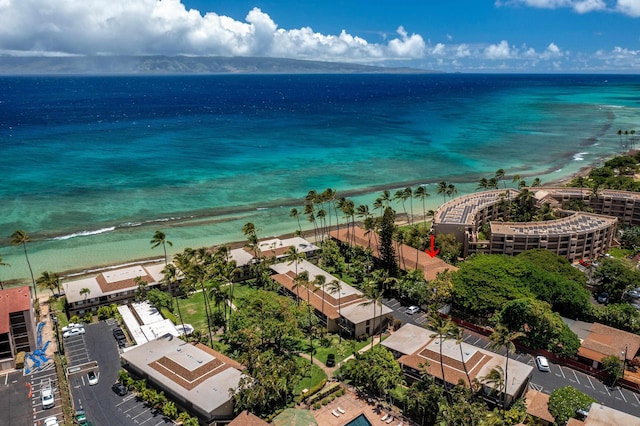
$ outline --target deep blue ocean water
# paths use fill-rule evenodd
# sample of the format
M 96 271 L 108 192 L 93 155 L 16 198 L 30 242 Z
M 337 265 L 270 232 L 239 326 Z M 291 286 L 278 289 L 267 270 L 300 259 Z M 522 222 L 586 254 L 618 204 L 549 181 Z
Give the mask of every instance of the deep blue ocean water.
M 270 75 L 67 77 L 0 77 L 0 144 L 2 154 L 0 192 L 0 255 L 13 266 L 0 269 L 0 280 L 28 276 L 21 248 L 9 246 L 8 238 L 17 228 L 27 231 L 33 240 L 28 247 L 35 273 L 67 270 L 161 255 L 159 251 L 151 251 L 149 241 L 155 229 L 163 229 L 174 244 L 173 251 L 243 239 L 242 224 L 251 221 L 267 236 L 293 231 L 298 226 L 287 214 L 312 189 L 337 188 L 339 196 L 358 192 L 357 204 L 368 203 L 384 188 L 393 189 L 427 183 L 433 208 L 443 199 L 435 194 L 434 184 L 442 180 L 456 184 L 461 193 L 473 191 L 480 177 L 491 177 L 498 167 L 529 180 L 539 176 L 544 183 L 561 178 L 622 150 L 617 131 L 635 128 L 640 105 L 640 76 L 563 75 Z

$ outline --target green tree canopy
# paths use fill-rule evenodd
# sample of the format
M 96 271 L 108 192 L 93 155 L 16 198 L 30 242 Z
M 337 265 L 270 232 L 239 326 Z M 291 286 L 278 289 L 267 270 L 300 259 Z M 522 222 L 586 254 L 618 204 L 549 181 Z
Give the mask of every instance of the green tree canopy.
M 526 334 L 521 339 L 522 343 L 534 349 L 543 349 L 569 357 L 575 355 L 580 346 L 580 341 L 577 335 L 570 330 L 559 314 L 553 312 L 549 304 L 536 299 L 526 298 L 507 302 L 499 315 L 500 322 L 512 331 L 518 331 Z
M 457 308 L 473 315 L 488 317 L 503 308 L 506 302 L 517 299 L 528 298 L 540 299 L 549 303 L 554 311 L 566 316 L 577 318 L 588 316 L 590 312 L 589 293 L 584 287 L 587 280 L 564 259 L 546 250 L 531 250 L 514 257 L 505 255 L 476 255 L 471 257 L 461 265 L 459 271 L 453 274 L 453 285 L 454 303 Z
M 391 352 L 379 345 L 365 352 L 355 354 L 355 358 L 350 360 L 341 368 L 341 372 L 344 377 L 351 380 L 354 385 L 365 389 L 373 394 L 385 397 L 389 392 L 398 385 L 404 383 L 403 374 L 400 366 L 393 356 Z
M 548 405 L 550 413 L 555 417 L 556 423 L 561 425 L 565 424 L 568 420 L 576 415 L 576 411 L 580 409 L 585 410 L 589 408 L 590 404 L 596 402 L 596 400 L 572 387 L 573 386 L 567 386 L 558 388 L 551 393 Z
M 595 271 L 593 275 L 602 290 L 608 292 L 610 301 L 618 301 L 622 300 L 624 292 L 637 286 L 640 282 L 640 271 L 634 268 L 625 260 L 605 257 L 601 261 L 599 266 Z

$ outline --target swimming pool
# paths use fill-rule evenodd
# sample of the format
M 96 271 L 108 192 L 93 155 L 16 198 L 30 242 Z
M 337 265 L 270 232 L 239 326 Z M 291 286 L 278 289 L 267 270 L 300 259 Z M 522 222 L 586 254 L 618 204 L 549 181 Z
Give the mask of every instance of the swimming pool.
M 372 425 L 365 416 L 364 414 L 361 414 L 353 420 L 345 425 L 346 426 L 372 426 Z

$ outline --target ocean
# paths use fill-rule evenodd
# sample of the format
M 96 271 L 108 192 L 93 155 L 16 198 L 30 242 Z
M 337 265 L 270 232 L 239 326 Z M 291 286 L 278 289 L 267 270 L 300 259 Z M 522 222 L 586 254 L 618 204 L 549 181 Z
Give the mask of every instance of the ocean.
M 192 248 L 244 240 L 242 225 L 253 221 L 262 238 L 295 231 L 298 223 L 288 215 L 292 206 L 301 209 L 302 200 L 309 190 L 337 189 L 338 196 L 351 196 L 357 204 L 370 204 L 381 191 L 427 184 L 429 209 L 444 201 L 436 192 L 437 181 L 452 183 L 463 193 L 475 191 L 477 181 L 503 167 L 508 177 L 517 174 L 530 181 L 539 176 L 543 183 L 563 178 L 622 151 L 618 130 L 633 130 L 640 113 L 640 77 L 620 75 L 539 75 L 383 74 L 363 75 L 59 76 L 0 77 L 0 144 L 2 155 L 0 187 L 0 254 L 11 267 L 0 267 L 0 281 L 26 279 L 29 275 L 22 247 L 11 246 L 9 237 L 16 229 L 26 230 L 32 241 L 26 245 L 34 273 L 90 269 L 99 265 L 123 264 L 139 258 L 162 257 L 161 247 L 152 251 L 149 241 L 157 228 L 173 243 L 169 254 Z

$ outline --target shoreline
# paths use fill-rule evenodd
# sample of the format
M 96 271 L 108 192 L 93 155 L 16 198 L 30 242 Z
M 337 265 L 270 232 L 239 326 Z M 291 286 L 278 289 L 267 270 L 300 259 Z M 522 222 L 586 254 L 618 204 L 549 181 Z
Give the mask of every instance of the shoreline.
M 164 258 L 156 255 L 131 258 L 123 262 L 118 262 L 98 264 L 94 264 L 87 267 L 81 267 L 68 269 L 58 272 L 61 280 L 74 280 L 93 275 L 106 271 L 134 265 L 150 265 L 164 262 Z M 344 195 L 350 197 L 371 194 L 383 190 L 392 190 L 396 188 L 419 185 L 424 185 L 424 180 L 419 181 L 405 182 L 396 186 L 392 185 L 378 185 L 359 190 L 345 191 Z M 587 177 L 590 171 L 597 167 L 596 163 L 583 167 L 571 174 L 550 181 L 541 186 L 565 186 L 575 178 L 579 176 Z M 226 246 L 232 249 L 243 247 L 245 243 L 244 239 L 211 245 L 207 244 L 199 246 L 211 249 L 222 246 Z M 13 287 L 21 285 L 32 285 L 27 278 L 2 280 L 3 287 Z M 295 228 L 294 232 L 286 232 L 271 236 L 264 235 L 261 239 L 276 238 L 289 238 L 295 236 L 298 227 L 293 221 L 291 228 Z M 300 204 L 286 205 L 274 200 L 273 205 L 282 208 L 296 207 Z M 399 211 L 396 223 L 406 222 L 405 214 Z M 236 207 L 228 210 L 240 212 L 254 210 L 253 205 L 250 210 L 246 208 Z M 210 219 L 206 222 L 216 223 L 223 222 L 228 219 Z M 189 226 L 185 223 L 174 223 L 172 227 L 182 227 Z M 303 228 L 303 233 L 313 232 L 313 228 Z M 442 204 L 442 199 L 437 203 L 438 207 Z M 523 177 L 530 177 L 535 175 L 531 174 Z M 413 215 L 421 218 L 420 214 Z M 313 236 L 306 239 L 313 240 Z M 473 181 L 461 183 L 468 184 Z M 437 194 L 431 194 L 433 198 Z M 335 225 L 330 228 L 335 229 Z

